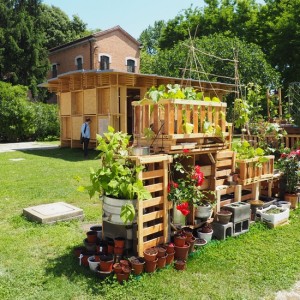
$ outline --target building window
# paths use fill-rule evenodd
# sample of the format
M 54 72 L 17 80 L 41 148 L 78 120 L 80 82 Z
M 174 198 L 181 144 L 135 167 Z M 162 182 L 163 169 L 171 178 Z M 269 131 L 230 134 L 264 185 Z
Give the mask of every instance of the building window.
M 82 70 L 83 68 L 83 57 L 81 56 L 77 56 L 75 59 L 75 65 L 77 66 L 77 70 Z
M 100 58 L 100 70 L 107 70 L 109 69 L 110 59 L 109 57 L 105 55 L 101 55 Z
M 52 67 L 52 78 L 56 78 L 57 76 L 57 64 L 53 64 Z
M 131 59 L 128 59 L 127 62 L 127 72 L 131 72 L 134 73 L 135 71 L 135 61 Z

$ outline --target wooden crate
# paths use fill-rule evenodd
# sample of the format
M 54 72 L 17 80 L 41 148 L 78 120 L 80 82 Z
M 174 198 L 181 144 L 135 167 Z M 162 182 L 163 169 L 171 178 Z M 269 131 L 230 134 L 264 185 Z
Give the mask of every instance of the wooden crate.
M 228 148 L 230 143 L 229 139 L 230 135 L 225 118 L 226 112 L 226 103 L 221 102 L 169 99 L 165 100 L 160 100 L 158 104 L 151 101 L 143 100 L 141 103 L 136 101 L 132 103 L 134 110 L 134 143 L 143 146 L 150 145 L 155 152 L 162 151 L 166 153 L 170 153 L 187 149 L 194 149 L 198 151 L 207 150 L 220 150 Z M 151 128 L 156 137 L 149 141 L 144 134 L 145 128 Z M 189 123 L 193 126 L 193 131 L 187 134 L 182 124 Z M 206 130 L 203 122 L 207 122 L 211 127 L 211 131 Z
M 216 180 L 215 186 L 228 185 L 228 183 L 227 179 L 229 175 L 235 171 L 235 166 L 236 154 L 234 151 L 228 150 L 223 150 L 225 151 L 221 151 L 217 152 L 216 157 L 216 172 L 215 176 Z
M 268 161 L 260 163 L 259 160 L 261 158 L 257 157 L 249 159 L 245 159 L 241 160 L 241 159 L 236 160 L 237 165 L 239 170 L 239 183 L 243 185 L 246 185 L 259 180 L 264 179 L 272 178 L 274 170 L 274 158 L 275 157 L 273 155 L 265 156 L 263 157 L 268 158 Z
M 169 236 L 169 214 L 170 204 L 167 197 L 168 175 L 169 164 L 171 160 L 171 157 L 167 155 L 161 154 L 162 155 L 140 156 L 132 156 L 131 159 L 135 161 L 136 164 L 144 166 L 144 170 L 138 175 L 143 182 L 145 187 L 151 192 L 152 198 L 148 200 L 138 201 L 137 206 L 137 224 L 138 228 L 137 233 L 137 252 L 139 256 L 143 256 L 144 249 L 168 242 Z

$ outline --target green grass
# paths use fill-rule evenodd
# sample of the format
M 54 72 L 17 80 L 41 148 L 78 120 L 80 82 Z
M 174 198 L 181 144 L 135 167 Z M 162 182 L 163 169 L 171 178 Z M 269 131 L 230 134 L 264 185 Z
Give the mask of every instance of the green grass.
M 126 299 L 266 299 L 273 299 L 275 291 L 289 288 L 299 279 L 300 269 L 300 227 L 299 210 L 292 213 L 290 224 L 279 228 L 269 229 L 258 223 L 251 227 L 249 232 L 234 238 L 229 238 L 225 241 L 213 241 L 202 250 L 198 250 L 189 258 L 187 270 L 183 272 L 175 271 L 171 266 L 152 275 L 145 274 L 138 278 L 132 277 L 130 281 L 121 286 L 114 280 L 102 282 L 89 270 L 78 265 L 78 261 L 73 254 L 73 248 L 82 244 L 86 234 L 82 226 L 86 223 L 97 224 L 101 222 L 100 202 L 96 199 L 89 200 L 88 195 L 77 191 L 79 184 L 89 184 L 89 167 L 97 168 L 96 153 L 91 151 L 91 160 L 83 160 L 82 151 L 73 149 L 56 149 L 54 150 L 40 150 L 0 153 L 0 209 L 1 213 L 0 224 L 0 299 L 117 299 L 122 296 Z M 54 225 L 43 225 L 28 221 L 22 215 L 22 209 L 29 206 L 59 201 L 64 201 L 84 209 L 85 220 L 58 223 Z M 82 178 L 81 183 L 74 179 L 77 175 Z M 24 160 L 11 161 L 16 158 L 24 158 Z

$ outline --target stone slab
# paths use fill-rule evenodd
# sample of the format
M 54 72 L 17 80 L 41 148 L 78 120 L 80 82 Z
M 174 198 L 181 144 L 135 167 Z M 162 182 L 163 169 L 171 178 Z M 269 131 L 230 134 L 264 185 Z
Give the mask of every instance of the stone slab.
M 54 223 L 60 221 L 65 221 L 75 219 L 83 219 L 84 215 L 83 210 L 72 205 L 68 204 L 64 202 L 57 202 L 55 203 L 46 204 L 25 208 L 23 210 L 23 215 L 27 217 L 30 220 L 45 224 L 49 224 Z

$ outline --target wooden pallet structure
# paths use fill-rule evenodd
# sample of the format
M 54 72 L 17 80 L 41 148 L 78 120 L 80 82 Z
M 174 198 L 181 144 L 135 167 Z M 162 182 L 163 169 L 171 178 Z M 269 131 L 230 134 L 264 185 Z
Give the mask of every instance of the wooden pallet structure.
M 138 165 L 142 165 L 144 167 L 143 171 L 139 173 L 139 177 L 142 181 L 147 190 L 151 192 L 152 198 L 148 200 L 138 201 L 137 206 L 137 252 L 139 256 L 143 256 L 144 249 L 168 242 L 169 236 L 169 210 L 171 207 L 167 197 L 168 175 L 169 165 L 172 159 L 169 155 L 161 154 L 162 155 L 136 156 L 129 157 Z
M 228 148 L 229 142 L 231 139 L 231 126 L 225 121 L 227 104 L 223 102 L 170 99 L 165 99 L 155 103 L 149 100 L 145 100 L 132 102 L 134 110 L 134 145 L 143 146 L 150 146 L 155 153 L 160 152 L 169 153 L 182 152 L 183 149 L 189 149 L 192 151 L 217 151 Z M 144 129 L 151 128 L 155 136 L 149 140 L 145 135 Z M 192 132 L 186 129 L 187 126 L 193 127 Z

